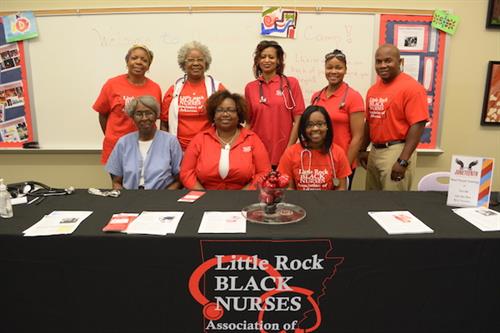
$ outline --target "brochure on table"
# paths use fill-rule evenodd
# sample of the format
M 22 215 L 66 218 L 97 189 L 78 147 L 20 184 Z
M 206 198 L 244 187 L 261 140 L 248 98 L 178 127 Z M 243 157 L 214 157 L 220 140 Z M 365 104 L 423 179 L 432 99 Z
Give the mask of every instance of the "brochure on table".
M 369 216 L 375 220 L 388 234 L 410 234 L 433 233 L 434 231 L 426 225 L 420 220 L 408 211 L 379 211 L 377 212 L 368 212 Z
M 197 233 L 246 233 L 246 220 L 243 216 L 240 211 L 232 212 L 206 211 L 204 214 Z
M 474 207 L 472 208 L 459 208 L 453 209 L 454 213 L 460 216 L 475 226 L 482 231 L 500 231 L 500 213 L 490 209 L 482 207 Z
M 42 219 L 29 228 L 23 231 L 24 236 L 30 237 L 35 236 L 44 236 L 57 235 L 70 234 L 74 232 L 82 221 L 92 214 L 92 211 L 54 211 L 48 215 L 45 215 Z
M 158 235 L 175 234 L 178 224 L 182 217 L 183 212 L 173 211 L 144 211 L 130 223 L 125 231 L 128 234 L 143 234 Z
M 452 157 L 447 205 L 458 207 L 488 207 L 489 203 L 492 185 L 494 163 L 494 159 L 491 158 L 454 155 Z

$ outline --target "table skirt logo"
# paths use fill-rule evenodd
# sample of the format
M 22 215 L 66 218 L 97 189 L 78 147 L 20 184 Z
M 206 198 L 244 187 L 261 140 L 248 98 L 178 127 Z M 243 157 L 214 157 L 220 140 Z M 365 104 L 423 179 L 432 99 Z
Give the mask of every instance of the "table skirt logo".
M 464 176 L 469 176 L 476 177 L 479 175 L 479 171 L 474 169 L 475 166 L 478 165 L 479 161 L 475 160 L 467 161 L 456 158 L 455 161 L 458 167 L 455 171 L 455 175 Z
M 285 241 L 218 241 L 204 241 L 210 243 L 202 253 L 211 252 L 192 273 L 188 284 L 191 295 L 202 307 L 201 311 L 204 319 L 204 332 L 234 332 L 238 331 L 257 332 L 314 332 L 321 326 L 322 320 L 319 299 L 326 294 L 326 282 L 331 280 L 343 258 L 328 256 L 320 246 L 319 250 L 324 254 L 313 253 L 315 244 L 324 245 L 326 241 L 331 252 L 331 242 L 323 240 L 319 241 L 289 241 L 288 245 L 297 247 L 297 254 L 278 254 L 285 244 Z M 231 253 L 217 254 L 225 243 L 226 248 L 241 248 L 233 243 L 242 243 L 246 246 L 254 242 L 253 253 Z M 307 242 L 306 250 L 301 254 L 299 248 Z M 269 252 L 269 246 L 277 245 L 275 250 Z

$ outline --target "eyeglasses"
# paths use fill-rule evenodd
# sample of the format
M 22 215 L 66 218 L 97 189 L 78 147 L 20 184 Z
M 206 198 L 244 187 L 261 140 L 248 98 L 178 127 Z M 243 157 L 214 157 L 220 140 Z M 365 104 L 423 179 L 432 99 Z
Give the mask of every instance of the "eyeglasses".
M 232 114 L 237 113 L 237 109 L 216 109 L 215 112 L 216 113 L 220 114 L 225 113 L 230 113 Z
M 331 52 L 326 54 L 325 57 L 325 61 L 326 61 L 334 57 L 338 58 L 342 58 L 345 59 L 346 57 L 344 53 L 340 50 L 336 49 L 335 50 Z
M 147 118 L 151 118 L 155 116 L 155 113 L 152 111 L 135 111 L 133 115 L 134 117 L 139 118 L 139 119 L 144 117 L 145 115 Z
M 196 62 L 205 63 L 205 60 L 202 58 L 187 58 L 186 61 L 187 63 L 192 64 Z
M 320 122 L 309 122 L 306 124 L 306 128 L 310 129 L 315 127 L 322 128 L 326 127 L 327 123 L 323 121 L 318 121 Z

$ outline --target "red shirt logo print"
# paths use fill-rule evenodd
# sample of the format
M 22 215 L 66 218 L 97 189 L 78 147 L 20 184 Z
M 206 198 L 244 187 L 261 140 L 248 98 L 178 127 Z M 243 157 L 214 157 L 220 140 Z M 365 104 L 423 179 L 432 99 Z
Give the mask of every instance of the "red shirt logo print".
M 388 104 L 388 98 L 382 98 L 370 97 L 369 99 L 368 106 L 371 119 L 372 118 L 385 118 L 386 116 L 386 107 Z
M 201 113 L 204 111 L 204 103 L 205 97 L 203 96 L 192 96 L 186 95 L 188 96 L 180 96 L 179 99 L 179 112 Z

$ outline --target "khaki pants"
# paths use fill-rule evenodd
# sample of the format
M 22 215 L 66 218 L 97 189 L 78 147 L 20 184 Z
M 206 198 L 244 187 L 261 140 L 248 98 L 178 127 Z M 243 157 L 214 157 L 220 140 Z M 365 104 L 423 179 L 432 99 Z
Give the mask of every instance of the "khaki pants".
M 366 190 L 406 191 L 411 189 L 413 179 L 415 175 L 416 161 L 417 160 L 416 151 L 411 155 L 410 163 L 406 170 L 404 178 L 400 181 L 395 181 L 391 180 L 391 172 L 394 164 L 400 155 L 404 147 L 403 143 L 383 148 L 379 148 L 379 149 L 372 147 L 368 158 L 366 182 Z

